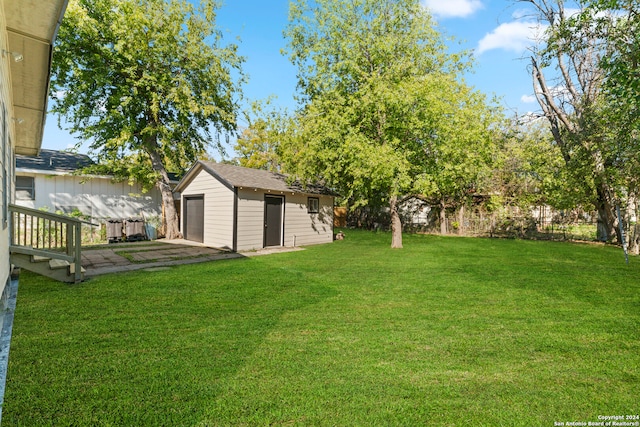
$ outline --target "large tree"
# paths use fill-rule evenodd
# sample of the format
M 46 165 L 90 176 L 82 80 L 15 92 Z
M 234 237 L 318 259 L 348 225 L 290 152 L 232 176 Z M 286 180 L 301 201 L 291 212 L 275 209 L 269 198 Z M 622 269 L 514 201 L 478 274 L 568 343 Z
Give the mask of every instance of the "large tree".
M 619 198 L 626 202 L 625 211 L 632 212 L 635 217 L 635 225 L 630 231 L 630 251 L 636 255 L 640 253 L 640 229 L 638 218 L 640 218 L 640 80 L 637 75 L 640 64 L 640 10 L 636 1 L 622 0 L 596 0 L 582 13 L 578 22 L 584 27 L 588 27 L 611 46 L 609 55 L 602 58 L 601 64 L 606 76 L 604 84 L 605 117 L 610 143 L 609 150 L 614 153 L 611 164 L 611 169 L 619 184 Z
M 436 194 L 440 188 L 450 187 L 447 191 L 457 191 L 473 180 L 475 157 L 486 150 L 476 148 L 488 144 L 488 111 L 481 96 L 467 88 L 459 75 L 471 65 L 466 54 L 451 54 L 427 10 L 416 0 L 317 0 L 311 3 L 301 0 L 290 4 L 290 23 L 285 32 L 290 60 L 298 69 L 300 104 L 295 128 L 280 144 L 280 154 L 289 172 L 306 179 L 321 179 L 357 206 L 378 206 L 386 203 L 391 214 L 392 248 L 402 247 L 402 226 L 397 207 L 403 196 L 410 194 Z
M 616 208 L 621 198 L 619 164 L 623 154 L 619 141 L 621 129 L 617 120 L 612 121 L 608 111 L 609 107 L 605 92 L 607 73 L 603 67 L 605 60 L 616 55 L 617 47 L 600 32 L 594 24 L 595 15 L 591 12 L 585 13 L 587 1 L 577 1 L 578 11 L 566 7 L 564 0 L 520 0 L 531 5 L 546 28 L 545 42 L 534 48 L 531 60 L 534 91 L 564 160 L 568 179 L 583 204 L 592 204 L 598 212 L 600 222 L 599 239 L 623 241 L 617 219 Z
M 84 141 L 89 141 L 91 149 L 101 161 L 122 177 L 137 180 L 147 186 L 154 185 L 161 191 L 166 224 L 165 234 L 169 239 L 178 236 L 178 223 L 167 169 L 182 170 L 213 144 L 221 147 L 219 137 L 235 132 L 243 62 L 234 44 L 223 45 L 221 33 L 215 25 L 216 10 L 220 4 L 214 0 L 201 0 L 198 7 L 185 0 L 71 0 L 57 38 L 51 81 L 53 111 L 63 117 L 70 126 L 70 131 Z

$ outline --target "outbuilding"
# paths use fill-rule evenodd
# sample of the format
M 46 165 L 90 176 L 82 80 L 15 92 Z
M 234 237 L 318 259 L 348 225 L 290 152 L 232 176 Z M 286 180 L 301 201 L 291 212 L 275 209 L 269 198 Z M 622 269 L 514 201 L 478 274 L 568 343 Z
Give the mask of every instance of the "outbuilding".
M 38 156 L 17 155 L 15 162 L 16 181 L 15 198 L 16 205 L 37 209 L 45 208 L 51 212 L 61 212 L 66 213 L 79 212 L 93 221 L 102 221 L 113 218 L 143 217 L 147 219 L 161 216 L 162 212 L 161 194 L 155 187 L 145 193 L 139 183 L 124 181 L 117 181 L 111 175 L 92 175 L 80 174 L 83 168 L 95 164 L 87 155 L 63 151 L 42 149 Z
M 199 160 L 186 174 L 174 190 L 181 193 L 181 229 L 185 239 L 203 243 L 208 246 L 223 248 L 235 251 L 254 250 L 268 247 L 313 245 L 333 241 L 333 218 L 334 196 L 328 189 L 320 185 L 303 186 L 296 182 L 291 183 L 285 175 L 267 171 Z

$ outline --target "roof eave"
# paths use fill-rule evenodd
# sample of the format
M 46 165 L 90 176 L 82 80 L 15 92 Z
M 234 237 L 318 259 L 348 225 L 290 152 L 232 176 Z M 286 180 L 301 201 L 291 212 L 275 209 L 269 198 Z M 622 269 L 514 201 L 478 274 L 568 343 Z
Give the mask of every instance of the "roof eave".
M 51 72 L 53 46 L 69 0 L 13 0 L 4 2 L 7 28 L 7 45 L 12 91 L 12 116 L 15 132 L 15 154 L 37 156 L 41 148 L 47 112 L 48 94 Z M 19 61 L 15 60 L 18 54 L 23 58 Z
M 184 175 L 181 180 L 179 180 L 177 184 L 173 190 L 175 192 L 182 192 L 195 177 L 200 170 L 205 170 L 217 179 L 222 183 L 228 188 L 232 190 L 234 187 L 229 182 L 225 180 L 216 173 L 204 163 L 201 161 L 197 161 Z

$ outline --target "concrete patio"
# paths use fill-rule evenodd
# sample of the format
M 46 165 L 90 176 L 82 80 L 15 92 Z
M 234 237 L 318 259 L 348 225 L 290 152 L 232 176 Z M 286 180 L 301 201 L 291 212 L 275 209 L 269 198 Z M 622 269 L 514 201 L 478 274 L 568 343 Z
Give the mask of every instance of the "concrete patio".
M 160 239 L 162 240 L 119 243 L 83 248 L 82 255 L 82 265 L 85 270 L 85 278 L 106 274 L 143 269 L 149 269 L 227 259 L 257 256 L 275 253 L 303 250 L 299 247 L 277 247 L 239 253 L 230 252 L 221 249 L 208 247 L 196 242 L 179 239 L 172 240 Z

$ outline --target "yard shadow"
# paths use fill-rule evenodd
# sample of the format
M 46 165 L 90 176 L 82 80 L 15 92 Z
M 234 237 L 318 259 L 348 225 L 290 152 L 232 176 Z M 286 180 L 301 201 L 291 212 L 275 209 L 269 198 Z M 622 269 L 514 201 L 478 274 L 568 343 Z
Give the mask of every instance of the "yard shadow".
M 16 318 L 17 327 L 14 339 L 3 418 L 11 425 L 196 425 L 209 416 L 212 402 L 224 401 L 229 385 L 284 317 L 335 295 L 335 290 L 290 267 L 290 263 L 277 261 L 280 257 L 247 257 L 153 271 L 140 271 L 102 276 L 76 286 L 65 286 L 28 273 L 21 285 L 20 306 Z
M 322 205 L 319 210 L 316 214 L 311 214 L 311 228 L 315 233 L 320 234 L 327 233 L 333 229 L 333 206 Z
M 191 344 L 186 343 L 177 345 L 178 355 L 185 349 L 184 364 L 193 366 L 188 385 L 193 397 L 192 401 L 196 399 L 206 401 L 206 405 L 191 409 L 199 411 L 200 424 L 223 406 L 238 405 L 238 395 L 242 395 L 242 378 L 256 366 L 251 366 L 258 350 L 269 336 L 277 331 L 283 319 L 335 295 L 336 290 L 318 282 L 301 271 L 296 270 L 285 264 L 279 264 L 271 257 L 237 259 L 227 263 L 224 269 L 225 280 L 215 291 L 215 298 L 198 304 L 192 301 L 189 318 L 193 320 L 189 333 L 194 335 Z M 260 272 L 252 277 L 253 283 L 246 283 L 246 270 Z M 202 324 L 198 319 L 206 319 L 206 324 Z

